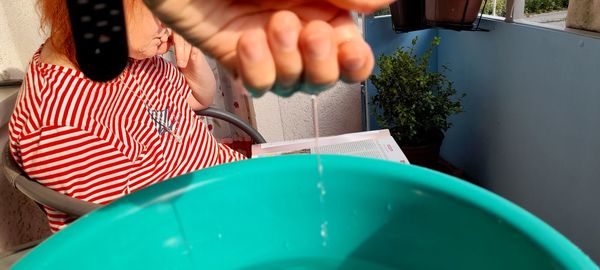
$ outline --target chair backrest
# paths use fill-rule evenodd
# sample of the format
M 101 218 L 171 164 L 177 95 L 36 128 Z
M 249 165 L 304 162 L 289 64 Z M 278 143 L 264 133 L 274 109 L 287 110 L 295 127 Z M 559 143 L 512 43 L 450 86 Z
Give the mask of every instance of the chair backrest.
M 6 261 L 5 256 L 12 254 L 20 249 L 21 245 L 28 243 L 34 240 L 44 239 L 52 234 L 50 228 L 45 212 L 40 207 L 37 203 L 26 196 L 7 181 L 5 176 L 0 171 L 0 269 L 7 269 L 10 264 L 6 266 L 2 263 Z M 1 156 L 7 153 L 0 153 Z M 2 145 L 0 143 L 0 152 Z
M 53 190 L 42 185 L 28 177 L 14 160 L 10 152 L 8 143 L 4 146 L 1 164 L 3 172 L 10 184 L 29 198 L 41 204 L 67 214 L 73 217 L 79 217 L 100 207 L 100 205 L 76 199 Z

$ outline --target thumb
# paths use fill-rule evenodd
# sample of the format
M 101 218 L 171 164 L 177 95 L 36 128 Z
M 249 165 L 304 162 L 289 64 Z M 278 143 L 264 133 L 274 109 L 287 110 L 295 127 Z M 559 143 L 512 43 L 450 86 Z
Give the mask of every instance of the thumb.
M 329 0 L 327 1 L 339 7 L 347 10 L 360 12 L 369 13 L 373 12 L 378 9 L 393 2 L 395 0 Z

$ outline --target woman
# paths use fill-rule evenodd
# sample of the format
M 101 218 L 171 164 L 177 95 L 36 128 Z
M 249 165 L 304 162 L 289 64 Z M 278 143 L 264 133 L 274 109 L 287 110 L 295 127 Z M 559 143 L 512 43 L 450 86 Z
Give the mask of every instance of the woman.
M 181 174 L 227 162 L 243 159 L 242 155 L 218 143 L 194 112 L 211 105 L 215 91 L 214 77 L 201 53 L 178 37 L 158 21 L 140 0 L 125 0 L 124 4 L 130 59 L 127 68 L 117 79 L 104 83 L 93 82 L 80 73 L 75 57 L 65 0 L 39 0 L 43 25 L 48 27 L 50 36 L 35 54 L 29 66 L 17 104 L 9 125 L 11 153 L 28 175 L 48 187 L 74 198 L 104 204 L 147 186 Z M 45 207 L 52 231 L 56 232 L 72 221 L 67 215 Z M 178 68 L 160 57 L 174 42 Z

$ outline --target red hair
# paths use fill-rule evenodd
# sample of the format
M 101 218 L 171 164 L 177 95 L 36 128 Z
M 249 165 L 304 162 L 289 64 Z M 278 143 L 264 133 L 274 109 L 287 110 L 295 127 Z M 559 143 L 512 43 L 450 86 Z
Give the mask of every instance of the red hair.
M 66 0 L 38 0 L 37 4 L 40 12 L 42 29 L 49 29 L 49 36 L 48 40 L 57 52 L 65 57 L 76 66 L 78 66 L 76 58 L 76 54 L 75 45 L 73 40 L 72 33 Z

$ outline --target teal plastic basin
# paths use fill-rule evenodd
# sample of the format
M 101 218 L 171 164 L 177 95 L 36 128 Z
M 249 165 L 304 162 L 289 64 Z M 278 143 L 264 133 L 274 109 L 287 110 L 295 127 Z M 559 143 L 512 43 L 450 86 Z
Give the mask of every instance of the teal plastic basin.
M 179 177 L 148 188 L 119 200 L 84 217 L 44 242 L 16 265 L 14 269 L 437 269 L 599 269 L 584 253 L 553 229 L 529 213 L 496 195 L 458 179 L 419 167 L 369 159 L 337 156 L 322 156 L 323 174 L 319 176 L 315 156 L 305 155 L 258 159 L 219 166 Z

